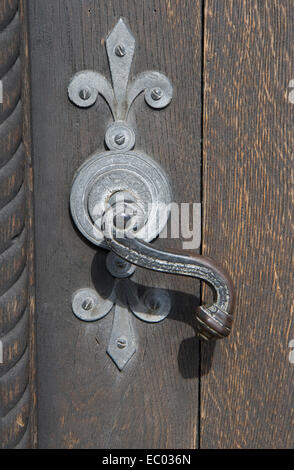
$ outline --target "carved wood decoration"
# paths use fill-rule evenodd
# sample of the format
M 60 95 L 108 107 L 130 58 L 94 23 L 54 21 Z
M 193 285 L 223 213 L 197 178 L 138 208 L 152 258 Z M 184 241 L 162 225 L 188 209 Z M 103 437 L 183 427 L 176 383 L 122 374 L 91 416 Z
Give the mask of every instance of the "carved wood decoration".
M 33 370 L 34 343 L 33 326 L 33 306 L 32 287 L 33 283 L 32 256 L 31 178 L 30 165 L 28 96 L 27 33 L 25 25 L 25 6 L 16 0 L 0 0 L 0 75 L 3 92 L 3 102 L 0 106 L 0 280 L 0 345 L 3 352 L 0 363 L 0 448 L 24 448 L 33 447 L 35 442 L 34 434 L 35 424 L 34 414 L 35 404 Z

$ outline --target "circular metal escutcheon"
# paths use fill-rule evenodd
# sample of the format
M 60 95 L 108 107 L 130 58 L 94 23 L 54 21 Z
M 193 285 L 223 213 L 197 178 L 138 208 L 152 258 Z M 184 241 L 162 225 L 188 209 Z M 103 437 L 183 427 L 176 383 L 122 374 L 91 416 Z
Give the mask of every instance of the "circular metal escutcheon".
M 105 142 L 107 146 L 110 150 L 117 150 L 126 151 L 130 150 L 134 147 L 135 143 L 135 134 L 133 129 L 123 122 L 118 121 L 111 124 L 108 128 L 105 135 Z
M 163 320 L 167 317 L 171 310 L 172 303 L 170 295 L 167 291 L 162 289 L 156 288 L 151 288 L 146 290 L 144 294 L 142 300 L 135 297 L 130 297 L 129 301 L 129 305 L 132 312 L 140 319 L 146 322 L 150 323 L 154 323 L 159 322 Z
M 82 234 L 95 245 L 106 247 L 101 229 L 102 217 L 105 211 L 112 205 L 116 196 L 122 195 L 134 202 L 145 216 L 145 220 L 141 224 L 136 237 L 148 242 L 156 238 L 166 225 L 169 215 L 171 199 L 171 188 L 167 177 L 163 169 L 154 161 L 144 154 L 132 151 L 122 152 L 113 150 L 107 152 L 94 154 L 79 168 L 74 178 L 71 191 L 70 202 L 71 214 L 76 225 Z
M 107 256 L 106 261 L 106 266 L 109 273 L 113 276 L 117 278 L 127 278 L 129 277 L 135 272 L 136 266 L 122 259 L 114 253 L 110 251 Z

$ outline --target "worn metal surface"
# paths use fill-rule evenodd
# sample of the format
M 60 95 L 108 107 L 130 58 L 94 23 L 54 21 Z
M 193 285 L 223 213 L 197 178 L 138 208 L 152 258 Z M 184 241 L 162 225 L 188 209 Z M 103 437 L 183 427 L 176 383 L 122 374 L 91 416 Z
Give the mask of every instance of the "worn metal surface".
M 74 221 L 81 232 L 91 241 L 98 245 L 105 246 L 103 234 L 110 249 L 125 259 L 152 270 L 197 277 L 207 282 L 216 290 L 217 301 L 209 307 L 200 306 L 197 314 L 198 334 L 205 340 L 225 337 L 230 333 L 232 324 L 233 290 L 231 281 L 226 273 L 212 261 L 197 256 L 191 257 L 156 250 L 136 240 L 131 241 L 130 234 L 123 230 L 116 230 L 113 210 L 108 207 L 109 199 L 119 191 L 135 194 L 135 202 L 142 211 L 145 221 L 140 227 L 136 226 L 136 233 L 131 237 L 148 241 L 154 239 L 165 226 L 169 212 L 166 208 L 171 201 L 170 186 L 163 170 L 159 170 L 152 160 L 134 152 L 117 153 L 95 154 L 79 169 L 72 186 L 71 199 L 71 210 Z M 145 90 L 145 100 L 151 107 L 160 108 L 169 104 L 172 97 L 172 88 L 168 79 L 157 72 L 146 72 L 141 74 L 128 86 L 130 69 L 134 53 L 135 40 L 121 18 L 106 40 L 106 46 L 113 83 L 113 96 L 110 92 L 111 87 L 105 78 L 87 71 L 78 73 L 72 80 L 68 89 L 69 98 L 77 105 L 93 104 L 99 93 L 103 94 L 111 109 L 115 120 L 126 119 L 130 105 L 141 91 Z M 106 135 L 106 143 L 111 149 L 121 146 L 132 147 L 135 142 L 127 126 L 123 130 L 124 122 L 117 126 L 108 128 Z M 121 213 L 125 212 L 125 206 L 121 206 Z
M 103 214 L 108 207 L 111 196 L 121 191 L 132 194 L 137 204 L 142 207 L 145 217 L 145 224 L 141 234 L 146 241 L 150 241 L 158 235 L 166 224 L 169 214 L 169 205 L 171 201 L 171 191 L 169 182 L 162 168 L 150 158 L 141 153 L 132 151 L 126 152 L 110 151 L 102 153 L 95 154 L 80 167 L 73 181 L 70 199 L 71 212 L 75 223 L 83 235 L 94 244 L 100 246 L 105 246 L 101 229 L 101 219 Z
M 102 224 L 104 237 L 110 249 L 118 255 L 129 262 L 150 270 L 199 278 L 208 283 L 216 291 L 216 301 L 210 306 L 199 306 L 196 316 L 198 324 L 198 333 L 204 340 L 222 338 L 229 335 L 232 325 L 233 319 L 232 312 L 234 299 L 232 283 L 227 273 L 215 263 L 212 259 L 197 255 L 186 255 L 169 252 L 156 249 L 140 240 L 140 231 L 135 233 L 130 231 L 118 229 L 114 223 L 112 211 L 108 210 L 104 215 Z
M 90 322 L 94 322 L 103 318 L 110 312 L 114 304 L 115 305 L 112 329 L 107 349 L 108 354 L 121 371 L 126 365 L 135 353 L 137 348 L 133 330 L 132 313 L 138 318 L 149 323 L 156 323 L 165 319 L 170 312 L 171 308 L 171 299 L 169 293 L 161 289 L 147 289 L 140 298 L 136 285 L 127 279 L 134 273 L 136 266 L 124 260 L 112 251 L 106 256 L 106 266 L 109 272 L 112 276 L 112 281 L 107 280 L 105 293 L 108 289 L 109 295 L 100 295 L 96 290 L 89 288 L 80 289 L 73 294 L 72 301 L 72 310 L 76 317 L 83 321 Z
M 87 242 L 74 228 L 68 210 L 68 202 L 74 170 L 99 147 L 102 152 L 105 129 L 111 118 L 106 102 L 99 96 L 95 105 L 87 110 L 72 106 L 65 93 L 69 77 L 79 70 L 96 69 L 108 78 L 109 72 L 104 39 L 120 17 L 129 18 L 137 46 L 132 67 L 131 78 L 141 71 L 155 69 L 167 74 L 178 91 L 173 97 L 173 104 L 159 112 L 146 106 L 143 92 L 136 100 L 130 111 L 128 122 L 136 129 L 136 146 L 155 158 L 170 176 L 175 201 L 200 201 L 201 35 L 201 9 L 199 0 L 178 1 L 156 0 L 106 0 L 63 0 L 59 2 L 30 1 L 34 143 L 37 271 L 39 435 L 40 447 L 95 448 L 189 448 L 197 444 L 198 377 L 198 342 L 194 334 L 194 322 L 189 313 L 198 300 L 197 280 L 165 275 L 138 268 L 131 281 L 143 288 L 155 286 L 170 290 L 173 298 L 172 311 L 165 321 L 152 325 L 133 318 L 138 344 L 137 352 L 121 374 L 106 353 L 112 325 L 112 312 L 97 322 L 80 322 L 72 313 L 71 294 L 85 285 L 99 290 L 103 280 L 109 276 L 105 268 L 106 252 Z M 182 240 L 164 240 L 160 238 L 154 244 L 181 247 Z
M 112 251 L 107 255 L 106 260 L 106 266 L 108 270 L 111 275 L 117 278 L 127 278 L 129 277 L 135 272 L 136 266 L 129 263 L 118 256 L 113 252 Z
M 112 79 L 112 86 L 106 78 L 99 73 L 88 70 L 77 73 L 72 79 L 68 88 L 68 94 L 71 101 L 79 107 L 88 107 L 93 105 L 97 99 L 98 94 L 102 95 L 108 104 L 114 117 L 115 121 L 122 121 L 127 119 L 129 110 L 133 102 L 140 93 L 145 92 L 145 100 L 152 108 L 159 109 L 166 107 L 171 101 L 173 93 L 173 88 L 168 78 L 161 73 L 154 71 L 147 71 L 138 75 L 133 81 L 129 82 L 129 78 L 135 47 L 135 40 L 124 21 L 120 19 L 106 40 L 106 47 Z
M 96 290 L 89 288 L 80 289 L 73 294 L 72 301 L 72 310 L 76 317 L 80 320 L 88 322 L 94 322 L 101 319 L 107 315 L 115 304 L 112 328 L 107 348 L 107 352 L 119 369 L 123 370 L 126 365 L 135 353 L 137 349 L 137 344 L 134 333 L 134 327 L 132 319 L 132 313 L 138 318 L 148 323 L 156 323 L 165 319 L 170 312 L 171 308 L 171 299 L 168 292 L 160 289 L 147 289 L 140 298 L 138 293 L 137 286 L 128 279 L 122 279 L 132 275 L 135 267 L 123 260 L 112 252 L 110 252 L 107 258 L 111 258 L 115 261 L 119 261 L 126 266 L 122 268 L 125 275 L 119 271 L 117 277 L 113 271 L 112 283 L 107 280 L 109 295 L 102 296 Z
M 98 320 L 102 318 L 109 313 L 114 304 L 114 290 L 111 291 L 109 297 L 105 298 L 98 294 L 96 290 L 88 288 L 83 288 L 75 292 L 72 299 L 72 306 L 73 312 L 80 320 L 87 321 L 94 321 Z
M 172 306 L 172 300 L 170 295 L 168 291 L 162 289 L 156 288 L 151 288 L 146 290 L 141 298 L 140 298 L 138 294 L 138 290 L 136 285 L 130 285 L 128 292 L 128 303 L 131 310 L 134 315 L 140 319 L 148 323 L 155 323 L 159 322 L 163 320 L 167 317 L 171 310 Z
M 107 348 L 107 352 L 119 369 L 122 370 L 135 353 L 137 348 L 135 338 L 130 312 L 126 303 L 125 304 L 117 303 L 115 307 L 112 329 L 109 343 Z
M 77 226 L 84 236 L 96 245 L 105 246 L 101 232 L 101 217 L 110 198 L 119 191 L 127 192 L 135 196 L 135 201 L 145 214 L 146 225 L 144 239 L 149 241 L 155 238 L 166 225 L 169 212 L 165 209 L 171 201 L 171 191 L 169 182 L 164 172 L 153 160 L 141 153 L 128 152 L 135 146 L 135 131 L 125 122 L 130 106 L 138 95 L 145 90 L 145 101 L 151 106 L 157 109 L 167 106 L 172 98 L 172 87 L 168 79 L 163 75 L 157 72 L 144 72 L 129 83 L 129 76 L 135 48 L 135 40 L 124 22 L 121 18 L 106 39 L 106 47 L 112 79 L 112 87 L 105 77 L 98 73 L 91 71 L 78 72 L 71 81 L 68 88 L 68 96 L 73 103 L 81 107 L 88 107 L 94 104 L 99 93 L 105 98 L 112 112 L 115 122 L 106 129 L 105 142 L 111 153 L 96 153 L 79 168 L 73 183 L 70 200 L 72 216 Z
M 105 142 L 107 146 L 110 150 L 122 150 L 127 151 L 132 149 L 135 145 L 135 133 L 133 129 L 128 125 L 124 122 L 116 121 L 109 126 L 106 131 L 105 136 Z

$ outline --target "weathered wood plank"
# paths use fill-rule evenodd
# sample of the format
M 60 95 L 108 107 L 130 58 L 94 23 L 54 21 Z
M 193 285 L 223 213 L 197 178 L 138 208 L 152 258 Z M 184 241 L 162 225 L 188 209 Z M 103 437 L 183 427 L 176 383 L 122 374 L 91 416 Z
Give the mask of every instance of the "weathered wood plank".
M 294 73 L 294 19 L 293 2 L 288 0 L 257 2 L 252 0 L 224 1 L 206 0 L 204 51 L 204 115 L 203 208 L 204 212 L 203 251 L 223 262 L 231 273 L 237 292 L 235 327 L 230 338 L 216 345 L 212 361 L 213 347 L 203 345 L 202 350 L 201 408 L 201 446 L 205 448 L 294 448 L 294 366 L 288 362 L 289 340 L 294 338 L 294 321 L 291 305 L 293 297 L 293 253 L 292 204 L 294 130 L 293 119 L 294 108 L 287 100 L 288 84 Z
M 135 2 L 110 0 L 94 1 L 66 0 L 50 2 L 30 0 L 30 13 L 32 64 L 32 96 L 35 169 L 36 236 L 38 303 L 39 441 L 41 447 L 166 448 L 196 447 L 197 438 L 198 404 L 198 341 L 195 337 L 192 314 L 195 310 L 199 291 L 197 283 L 138 270 L 134 281 L 146 285 L 155 285 L 174 290 L 174 307 L 169 319 L 160 324 L 153 325 L 134 320 L 139 347 L 136 355 L 123 372 L 119 372 L 106 354 L 112 320 L 111 314 L 95 324 L 84 324 L 73 316 L 71 309 L 71 295 L 78 288 L 95 284 L 98 289 L 105 274 L 103 252 L 88 244 L 74 228 L 70 218 L 68 206 L 72 178 L 79 165 L 97 148 L 102 150 L 105 127 L 111 119 L 107 104 L 100 98 L 92 109 L 82 110 L 74 107 L 67 98 L 67 86 L 72 75 L 83 68 L 94 69 L 109 77 L 109 69 L 103 41 L 120 16 L 126 18 L 137 41 L 132 74 L 155 68 L 170 76 L 175 89 L 172 105 L 159 112 L 148 109 L 142 95 L 136 103 L 131 120 L 137 123 L 137 147 L 155 158 L 171 177 L 176 202 L 200 202 L 201 76 L 201 1 L 139 0 Z M 180 240 L 159 240 L 161 246 L 182 248 Z

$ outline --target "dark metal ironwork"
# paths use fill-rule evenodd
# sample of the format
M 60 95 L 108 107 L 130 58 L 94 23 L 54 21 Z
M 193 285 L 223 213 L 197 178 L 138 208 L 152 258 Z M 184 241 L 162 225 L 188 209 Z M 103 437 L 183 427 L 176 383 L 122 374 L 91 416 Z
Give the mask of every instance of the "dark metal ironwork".
M 171 274 L 187 276 L 198 278 L 212 286 L 216 294 L 216 300 L 211 306 L 200 306 L 196 314 L 199 336 L 206 340 L 222 338 L 228 336 L 231 330 L 233 319 L 232 313 L 233 303 L 233 287 L 229 275 L 212 259 L 201 255 L 177 253 L 159 250 L 144 242 L 137 238 L 138 234 L 130 231 L 118 229 L 114 224 L 113 217 L 113 210 L 109 209 L 104 215 L 102 225 L 104 238 L 108 246 L 112 251 L 125 260 L 138 266 L 152 270 Z

